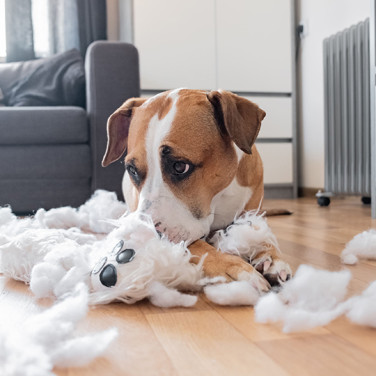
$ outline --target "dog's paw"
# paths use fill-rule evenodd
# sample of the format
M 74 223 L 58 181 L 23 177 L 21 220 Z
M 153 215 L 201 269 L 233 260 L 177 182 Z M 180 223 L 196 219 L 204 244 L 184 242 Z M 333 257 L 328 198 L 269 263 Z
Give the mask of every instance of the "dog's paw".
M 279 258 L 271 253 L 266 251 L 267 252 L 260 252 L 255 258 L 251 260 L 251 264 L 258 272 L 262 274 L 265 279 L 269 282 L 271 286 L 282 286 L 286 282 L 292 277 L 292 272 L 289 264 Z
M 211 276 L 223 277 L 226 282 L 239 281 L 247 281 L 261 294 L 269 291 L 271 287 L 269 283 L 253 266 L 246 262 L 238 256 L 223 254 L 220 260 L 216 265 L 215 270 L 208 273 L 213 275 Z M 205 275 L 208 271 L 207 269 Z
M 189 245 L 189 250 L 192 256 L 190 262 L 196 264 L 202 261 L 202 267 L 203 277 L 216 280 L 219 276 L 223 282 L 244 281 L 248 282 L 261 294 L 269 291 L 271 287 L 268 281 L 251 265 L 239 256 L 225 253 L 219 251 L 201 239 Z

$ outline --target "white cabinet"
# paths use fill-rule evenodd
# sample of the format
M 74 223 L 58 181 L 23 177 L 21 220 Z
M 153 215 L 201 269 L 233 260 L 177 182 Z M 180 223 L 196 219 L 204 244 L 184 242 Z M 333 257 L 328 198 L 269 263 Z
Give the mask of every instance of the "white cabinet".
M 293 161 L 296 156 L 296 147 L 294 127 L 295 96 L 294 91 L 294 29 L 293 0 L 133 0 L 133 20 L 134 42 L 139 51 L 140 61 L 141 88 L 144 94 L 151 95 L 164 90 L 182 87 L 210 90 L 219 88 L 232 91 L 253 101 L 266 111 L 267 115 L 263 122 L 259 137 L 262 142 L 258 143 L 264 162 L 266 184 L 279 184 L 281 189 L 289 189 L 290 197 L 298 191 L 294 175 Z
M 216 0 L 135 0 L 133 4 L 134 14 L 134 44 L 138 48 L 140 59 L 141 88 L 145 90 L 158 90 L 182 87 L 198 89 L 210 89 L 216 87 L 216 77 L 215 32 L 214 5 Z
M 291 0 L 216 0 L 217 48 L 218 68 L 218 87 L 234 91 L 273 92 L 292 92 L 292 71 L 291 4 Z
M 243 95 L 244 97 L 259 105 L 266 113 L 266 116 L 262 122 L 261 129 L 258 138 L 276 138 L 291 139 L 293 136 L 293 120 L 292 116 L 293 112 L 293 107 L 292 98 L 290 97 L 254 96 L 256 97 Z
M 293 151 L 291 143 L 257 143 L 257 148 L 263 161 L 264 169 L 264 184 L 290 184 L 293 180 Z

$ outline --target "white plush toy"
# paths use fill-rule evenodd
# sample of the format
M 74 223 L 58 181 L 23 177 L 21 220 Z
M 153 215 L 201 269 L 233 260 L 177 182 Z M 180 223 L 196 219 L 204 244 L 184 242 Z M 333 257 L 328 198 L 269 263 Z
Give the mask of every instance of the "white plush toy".
M 122 215 L 126 210 L 125 204 L 118 201 L 112 192 L 98 191 L 86 204 L 77 209 L 67 207 L 46 211 L 40 209 L 32 219 L 18 219 L 11 213 L 9 208 L 0 208 L 0 257 L 0 271 L 7 276 L 29 283 L 32 291 L 38 298 L 52 296 L 59 297 L 72 291 L 78 283 L 83 282 L 88 286 L 90 304 L 108 303 L 115 300 L 132 303 L 148 297 L 154 305 L 166 307 L 177 306 L 190 306 L 196 303 L 197 297 L 191 293 L 203 289 L 209 298 L 218 304 L 254 304 L 260 295 L 251 284 L 246 282 L 233 282 L 229 284 L 221 284 L 221 278 L 208 279 L 203 277 L 202 268 L 203 259 L 198 265 L 191 264 L 189 251 L 185 243 L 175 244 L 160 236 L 149 218 L 135 213 Z M 237 253 L 247 261 L 264 244 L 278 245 L 264 217 L 252 212 L 236 220 L 226 231 L 219 231 L 212 240 L 218 248 L 225 252 Z

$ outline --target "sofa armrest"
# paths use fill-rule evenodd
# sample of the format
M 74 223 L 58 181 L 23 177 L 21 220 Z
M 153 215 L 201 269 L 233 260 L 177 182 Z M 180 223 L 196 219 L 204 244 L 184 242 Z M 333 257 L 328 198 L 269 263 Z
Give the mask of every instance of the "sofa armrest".
M 121 182 L 124 171 L 124 166 L 122 161 L 118 161 L 105 168 L 100 165 L 105 152 L 107 139 L 106 128 L 107 118 L 128 98 L 140 96 L 140 86 L 138 53 L 136 48 L 130 44 L 119 42 L 98 41 L 91 44 L 87 50 L 85 63 L 86 85 L 86 104 L 90 128 L 90 142 L 92 154 L 93 171 L 92 178 L 92 190 L 100 188 L 117 192 L 119 198 L 122 198 L 121 187 Z

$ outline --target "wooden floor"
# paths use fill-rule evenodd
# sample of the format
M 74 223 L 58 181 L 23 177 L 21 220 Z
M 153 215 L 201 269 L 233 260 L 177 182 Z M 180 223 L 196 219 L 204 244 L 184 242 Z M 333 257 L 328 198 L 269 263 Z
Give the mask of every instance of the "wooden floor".
M 325 327 L 308 332 L 289 335 L 283 334 L 277 325 L 255 324 L 253 317 L 253 309 L 249 307 L 219 307 L 201 298 L 194 308 L 160 309 L 143 302 L 130 306 L 123 304 L 114 304 L 93 308 L 79 329 L 85 331 L 93 331 L 115 326 L 119 329 L 120 335 L 104 357 L 98 359 L 85 369 L 55 370 L 58 375 L 135 375 L 139 376 L 154 375 L 310 375 L 320 376 L 329 375 L 376 375 L 376 330 L 353 325 L 342 318 Z M 265 206 L 287 208 L 294 211 L 294 215 L 269 218 L 269 223 L 277 236 L 282 250 L 294 270 L 303 263 L 331 270 L 338 270 L 343 268 L 338 257 L 346 242 L 358 233 L 372 227 L 376 229 L 376 221 L 370 218 L 370 208 L 362 205 L 359 198 L 342 199 L 334 199 L 329 208 L 319 208 L 314 199 L 282 200 L 268 200 Z M 3 319 L 8 312 L 8 320 L 19 320 L 40 308 L 25 286 L 0 276 L 0 311 Z M 362 261 L 358 266 L 349 267 L 354 277 L 350 286 L 350 294 L 358 293 L 376 278 L 376 262 Z

